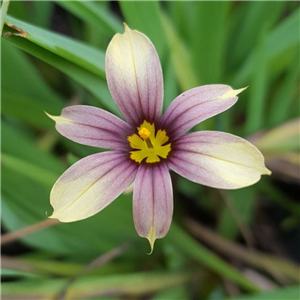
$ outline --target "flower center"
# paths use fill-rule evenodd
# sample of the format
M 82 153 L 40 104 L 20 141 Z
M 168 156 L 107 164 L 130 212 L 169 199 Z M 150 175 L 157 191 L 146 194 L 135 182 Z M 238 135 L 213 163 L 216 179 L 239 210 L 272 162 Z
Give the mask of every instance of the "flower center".
M 155 125 L 145 121 L 138 128 L 138 134 L 134 134 L 127 137 L 128 140 L 132 149 L 136 149 L 130 152 L 130 158 L 136 162 L 141 163 L 146 157 L 146 163 L 154 163 L 159 162 L 161 158 L 166 159 L 171 149 L 171 143 L 165 144 L 169 139 L 167 135 L 165 130 L 158 130 L 155 136 Z

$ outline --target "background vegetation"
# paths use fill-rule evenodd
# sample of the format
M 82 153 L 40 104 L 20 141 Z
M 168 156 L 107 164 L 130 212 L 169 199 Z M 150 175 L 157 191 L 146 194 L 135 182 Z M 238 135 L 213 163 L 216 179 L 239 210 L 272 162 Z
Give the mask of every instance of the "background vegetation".
M 191 2 L 121 1 L 117 2 L 55 1 L 3 1 L 1 11 L 1 25 L 5 24 L 1 40 L 2 152 L 2 280 L 2 299 L 179 299 L 286 299 L 299 299 L 299 154 L 299 2 Z M 83 104 L 101 107 L 119 114 L 109 94 L 105 78 L 104 60 L 105 50 L 113 34 L 123 31 L 123 20 L 131 27 L 145 33 L 154 43 L 161 59 L 164 73 L 166 106 L 182 91 L 204 84 L 223 83 L 239 88 L 250 85 L 248 89 L 240 95 L 238 103 L 228 111 L 199 125 L 196 129 L 209 129 L 229 132 L 251 140 L 265 155 L 267 166 L 274 173 L 251 187 L 235 191 L 218 190 L 194 184 L 173 174 L 175 201 L 175 213 L 171 230 L 165 239 L 157 241 L 154 253 L 149 257 L 148 241 L 137 237 L 132 218 L 131 193 L 122 195 L 104 211 L 84 221 L 62 224 L 46 218 L 52 211 L 49 201 L 49 193 L 54 182 L 71 164 L 83 157 L 101 150 L 76 144 L 59 135 L 44 111 L 57 116 L 62 108 L 74 104 Z

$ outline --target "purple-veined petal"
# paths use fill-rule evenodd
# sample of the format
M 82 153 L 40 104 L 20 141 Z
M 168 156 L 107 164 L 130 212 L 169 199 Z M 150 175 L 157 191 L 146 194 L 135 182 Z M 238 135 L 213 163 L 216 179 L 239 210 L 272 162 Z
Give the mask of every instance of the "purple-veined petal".
M 126 137 L 132 134 L 132 127 L 128 124 L 114 115 L 104 110 L 95 107 L 82 105 L 77 105 L 75 106 L 71 106 L 63 109 L 61 116 L 53 116 L 46 114 L 56 122 L 56 128 L 59 133 L 71 140 L 81 144 L 103 148 L 121 150 L 129 150 L 129 144 Z
M 183 93 L 173 100 L 162 117 L 160 124 L 160 128 L 166 129 L 169 136 L 175 139 L 186 132 L 199 123 L 226 110 L 236 103 L 237 99 L 236 95 L 243 91 L 245 88 L 237 90 L 233 90 L 230 86 L 224 85 L 206 85 L 194 88 Z
M 221 132 L 211 131 L 203 131 L 185 135 L 176 141 L 173 145 L 173 151 L 168 163 L 169 168 L 184 177 L 190 180 L 207 186 L 224 189 L 235 189 L 245 187 L 253 184 L 257 182 L 263 174 L 268 175 L 272 173 L 264 166 L 264 158 L 258 149 L 246 140 L 233 135 Z
M 51 204 L 54 208 L 54 212 L 50 218 L 54 218 L 58 219 L 62 222 L 70 222 L 88 218 L 103 209 L 121 194 L 134 180 L 137 170 L 137 166 L 130 161 L 126 152 L 114 151 L 95 154 L 82 159 L 69 168 L 56 182 L 51 190 L 50 199 Z
M 163 82 L 161 65 L 155 48 L 150 40 L 143 34 L 137 31 L 132 30 L 125 25 L 125 34 L 115 34 L 107 49 L 105 62 L 106 74 L 108 86 L 115 102 L 125 119 L 133 126 L 137 127 L 145 120 L 151 123 L 158 120 L 161 114 L 163 97 Z
M 135 227 L 139 235 L 148 239 L 151 247 L 151 252 L 152 252 L 154 244 L 156 238 L 161 238 L 165 236 L 169 230 L 172 218 L 173 208 L 173 196 L 171 178 L 168 169 L 165 164 L 153 165 L 140 165 L 136 177 L 134 184 L 133 203 L 133 211 Z

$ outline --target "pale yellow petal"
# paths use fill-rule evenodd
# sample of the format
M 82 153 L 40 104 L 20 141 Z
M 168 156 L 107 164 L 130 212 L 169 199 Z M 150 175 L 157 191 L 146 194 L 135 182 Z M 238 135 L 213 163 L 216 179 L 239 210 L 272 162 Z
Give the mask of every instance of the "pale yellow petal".
M 224 189 L 235 189 L 245 187 L 256 183 L 261 177 L 261 175 L 270 175 L 271 173 L 265 166 L 263 157 L 259 150 L 247 141 L 234 135 L 220 132 L 205 131 L 188 134 L 179 139 L 176 144 L 168 165 L 172 170 L 185 177 L 195 182 L 212 187 Z
M 107 49 L 105 67 L 106 67 L 107 83 L 116 104 L 125 118 L 131 125 L 138 126 L 145 120 L 149 122 L 157 121 L 161 114 L 163 97 L 163 82 L 161 66 L 157 53 L 154 46 L 147 36 L 135 30 L 131 30 L 125 23 L 125 30 L 124 34 L 115 34 Z
M 62 222 L 71 222 L 87 218 L 95 214 L 106 207 L 128 187 L 132 182 L 136 174 L 137 166 L 128 161 L 127 155 L 120 151 L 112 151 L 94 154 L 79 161 L 69 168 L 57 181 L 52 188 L 50 196 L 50 202 L 54 209 L 54 211 L 51 217 L 59 220 Z

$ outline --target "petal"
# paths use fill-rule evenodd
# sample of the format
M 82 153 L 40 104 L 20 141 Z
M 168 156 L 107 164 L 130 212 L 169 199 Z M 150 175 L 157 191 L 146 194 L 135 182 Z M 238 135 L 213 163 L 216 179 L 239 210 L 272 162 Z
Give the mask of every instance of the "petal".
M 122 114 L 128 122 L 136 127 L 140 125 L 145 120 L 152 122 L 157 121 L 161 114 L 163 97 L 163 83 L 161 66 L 158 55 L 151 41 L 144 35 L 137 31 L 129 29 L 125 24 L 125 33 L 115 35 L 109 45 L 106 54 L 106 59 L 105 63 L 107 80 L 108 86 L 115 102 Z
M 173 100 L 162 117 L 160 124 L 160 128 L 166 129 L 168 135 L 174 139 L 175 138 L 183 134 L 202 121 L 220 113 L 228 109 L 239 99 L 235 96 L 245 89 L 233 90 L 230 86 L 224 85 L 205 85 L 200 87 L 195 88 L 183 93 Z
M 173 208 L 173 198 L 171 178 L 167 167 L 163 164 L 157 165 L 141 165 L 139 168 L 134 185 L 133 202 L 133 211 L 135 227 L 140 236 L 145 237 L 149 240 L 152 252 L 154 244 L 156 238 L 161 238 L 165 236 L 169 230 L 172 218 Z
M 137 171 L 137 166 L 130 161 L 127 154 L 117 151 L 94 154 L 79 161 L 69 168 L 56 182 L 51 190 L 50 201 L 54 209 L 53 215 L 50 217 L 58 219 L 63 222 L 69 222 L 84 219 L 95 214 L 106 207 L 124 191 L 133 181 Z
M 212 187 L 224 189 L 235 189 L 245 187 L 256 183 L 260 178 L 263 173 L 269 175 L 271 172 L 264 166 L 264 158 L 257 148 L 245 140 L 236 136 L 221 132 L 205 131 L 188 134 L 182 137 L 173 145 L 174 149 L 168 163 L 169 168 L 182 176 L 187 178 L 192 181 Z
M 132 127 L 128 124 L 114 115 L 101 109 L 95 107 L 80 105 L 72 106 L 62 109 L 62 115 L 57 117 L 46 114 L 56 122 L 56 128 L 59 133 L 71 140 L 81 144 L 103 148 L 121 150 L 127 150 L 130 148 L 126 137 L 132 134 Z

